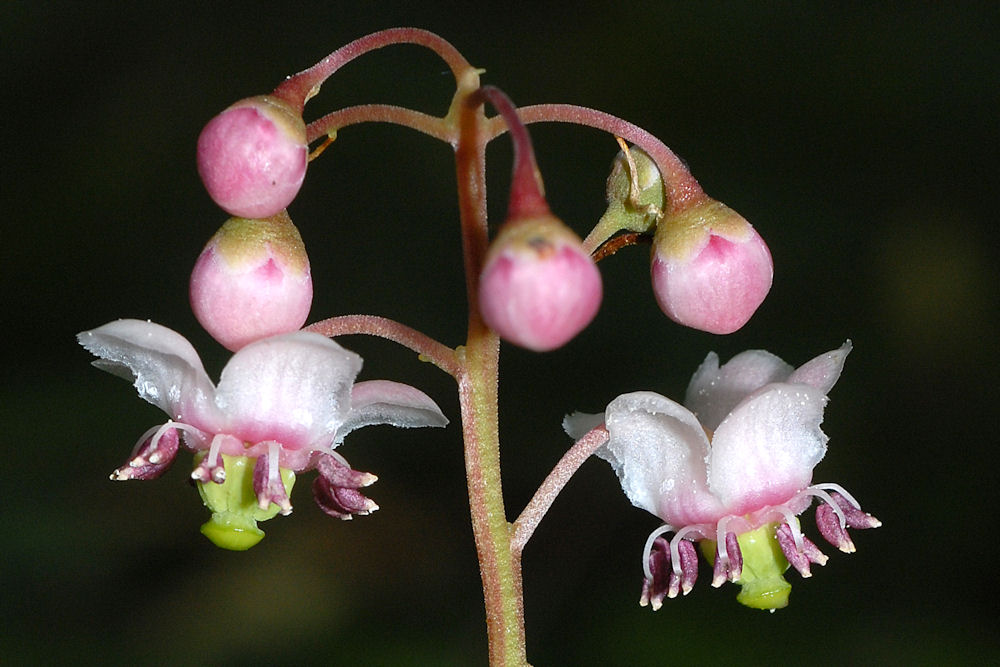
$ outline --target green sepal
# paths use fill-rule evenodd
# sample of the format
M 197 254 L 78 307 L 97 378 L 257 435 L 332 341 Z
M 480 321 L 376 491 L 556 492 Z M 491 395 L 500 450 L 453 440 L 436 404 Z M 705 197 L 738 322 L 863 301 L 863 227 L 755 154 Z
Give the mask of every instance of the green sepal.
M 220 484 L 209 482 L 197 482 L 197 488 L 204 503 L 212 512 L 212 518 L 200 527 L 201 532 L 219 548 L 241 551 L 254 547 L 266 534 L 257 527 L 257 522 L 273 518 L 281 509 L 272 502 L 267 509 L 260 509 L 253 487 L 253 470 L 257 459 L 243 456 L 233 456 L 222 454 L 226 475 L 225 481 Z M 295 479 L 294 471 L 281 468 L 280 473 L 286 492 L 290 495 Z M 199 464 L 206 454 L 202 452 L 195 456 L 195 465 Z
M 631 186 L 631 169 L 623 153 L 619 153 L 615 159 L 607 183 L 606 195 L 608 207 L 588 238 L 599 239 L 601 244 L 622 230 L 641 233 L 652 233 L 656 227 L 659 215 L 664 205 L 664 190 L 659 172 L 651 158 L 643 151 L 635 146 L 629 149 L 635 166 L 638 189 L 638 197 L 632 199 Z
M 754 530 L 736 536 L 742 555 L 742 569 L 740 579 L 735 582 L 741 586 L 741 590 L 737 597 L 737 601 L 746 606 L 757 609 L 772 610 L 787 607 L 791 585 L 782 576 L 789 566 L 775 535 L 779 523 L 768 523 Z M 700 542 L 700 547 L 707 560 L 714 565 L 716 542 L 708 540 Z

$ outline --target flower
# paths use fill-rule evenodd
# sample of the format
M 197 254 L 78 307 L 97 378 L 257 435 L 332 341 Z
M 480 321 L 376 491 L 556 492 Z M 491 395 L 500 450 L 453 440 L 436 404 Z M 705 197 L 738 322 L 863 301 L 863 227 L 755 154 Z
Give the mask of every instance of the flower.
M 216 386 L 212 384 L 191 344 L 178 333 L 149 321 L 119 320 L 77 335 L 79 342 L 99 359 L 93 365 L 133 382 L 141 397 L 167 413 L 169 421 L 146 432 L 139 440 L 128 463 L 111 474 L 114 480 L 157 478 L 170 465 L 181 443 L 197 453 L 192 476 L 213 516 L 201 531 L 220 547 L 245 550 L 264 537 L 255 522 L 292 511 L 288 496 L 295 474 L 316 468 L 320 476 L 314 485 L 315 500 L 326 513 L 343 519 L 377 510 L 377 506 L 357 491 L 375 481 L 374 475 L 353 470 L 335 450 L 350 431 L 367 425 L 386 424 L 403 427 L 444 426 L 448 421 L 433 400 L 412 386 L 386 381 L 353 382 L 362 365 L 362 358 L 322 335 L 301 331 L 264 338 L 242 347 L 227 363 Z
M 767 351 L 745 351 L 720 367 L 716 353 L 710 353 L 691 379 L 683 406 L 652 391 L 623 394 L 611 402 L 603 415 L 573 414 L 564 421 L 567 432 L 576 438 L 604 421 L 610 438 L 596 453 L 612 465 L 630 502 L 662 519 L 666 524 L 650 534 L 642 557 L 645 577 L 640 604 L 660 608 L 663 598 L 690 592 L 697 576 L 696 541 L 714 568 L 713 587 L 729 580 L 742 585 L 739 601 L 749 606 L 773 610 L 786 605 L 790 586 L 781 576 L 790 564 L 804 577 L 810 576 L 810 563 L 824 564 L 827 558 L 801 531 L 797 516 L 807 509 L 815 496 L 822 502 L 815 514 L 821 535 L 844 552 L 855 550 L 846 529 L 877 527 L 881 522 L 863 511 L 855 499 L 837 484 L 811 484 L 812 470 L 825 454 L 827 437 L 820 429 L 828 393 L 839 377 L 851 345 L 849 341 L 840 348 L 822 355 L 795 369 Z M 670 540 L 660 536 L 672 531 Z

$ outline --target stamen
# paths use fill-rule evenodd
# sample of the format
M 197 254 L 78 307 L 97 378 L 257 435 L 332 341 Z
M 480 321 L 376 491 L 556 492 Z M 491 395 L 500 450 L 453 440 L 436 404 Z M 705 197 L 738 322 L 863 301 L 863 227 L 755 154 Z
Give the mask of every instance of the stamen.
M 675 575 L 680 577 L 682 573 L 682 565 L 679 550 L 679 541 L 683 539 L 685 535 L 692 533 L 697 533 L 703 537 L 706 537 L 702 531 L 703 526 L 699 524 L 684 527 L 678 531 L 671 540 L 670 544 L 672 567 Z
M 838 493 L 857 509 L 861 509 L 860 503 L 848 492 L 841 486 L 835 483 L 823 483 L 813 485 L 809 488 L 815 488 L 835 491 Z
M 208 453 L 191 473 L 191 478 L 197 481 L 204 483 L 211 481 L 217 484 L 222 484 L 226 478 L 226 473 L 224 464 L 219 460 L 219 456 L 223 442 L 231 436 L 224 434 L 217 434 L 213 437 Z
M 797 550 L 802 553 L 804 547 L 802 534 L 800 528 L 799 522 L 796 516 L 787 508 L 783 506 L 776 506 L 773 508 L 784 516 L 786 525 L 788 525 Z
M 128 465 L 131 467 L 138 467 L 145 464 L 145 462 L 141 457 L 137 456 L 148 438 L 159 431 L 163 425 L 152 427 L 143 433 L 133 447 L 130 455 Z M 167 424 L 171 423 L 169 420 Z
M 186 423 L 170 420 L 168 420 L 167 424 L 163 425 L 177 430 L 185 435 L 185 441 L 188 435 L 190 435 L 197 441 L 197 447 L 189 447 L 193 449 L 203 449 L 206 437 L 206 433 L 203 431 Z
M 279 464 L 279 454 L 280 444 L 273 440 L 268 446 L 268 476 L 269 484 L 273 483 L 276 479 L 280 481 Z
M 799 495 L 811 495 L 819 498 L 825 503 L 831 507 L 838 517 L 841 529 L 846 528 L 846 517 L 843 511 L 829 494 L 824 491 L 820 485 L 814 485 L 803 490 Z
M 150 452 L 145 459 L 151 464 L 159 464 L 163 459 L 163 452 L 158 449 L 161 438 L 169 431 L 175 429 L 178 424 L 169 420 L 157 429 L 150 442 Z
M 653 531 L 648 537 L 644 547 L 642 561 L 645 578 L 652 581 L 653 576 L 649 564 L 652 547 L 655 540 L 661 535 L 674 530 L 674 528 L 668 524 L 666 524 Z M 673 552 L 671 556 L 673 559 Z

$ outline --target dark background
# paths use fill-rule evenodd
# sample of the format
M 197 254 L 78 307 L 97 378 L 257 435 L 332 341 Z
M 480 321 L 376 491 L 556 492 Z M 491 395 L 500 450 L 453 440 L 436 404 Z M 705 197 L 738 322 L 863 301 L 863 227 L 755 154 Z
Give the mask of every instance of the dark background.
M 641 545 L 658 520 L 628 505 L 606 463 L 588 461 L 560 497 L 525 552 L 524 576 L 529 658 L 537 665 L 769 664 L 811 661 L 968 664 L 997 655 L 996 395 L 997 287 L 998 12 L 995 3 L 836 3 L 585 3 L 557 11 L 543 5 L 364 2 L 192 4 L 149 1 L 140 9 L 118 3 L 3 3 L 2 20 L 4 354 L 0 479 L 2 493 L 0 658 L 7 662 L 464 665 L 485 663 L 484 621 L 465 493 L 457 404 L 451 379 L 391 343 L 354 337 L 341 341 L 366 356 L 364 376 L 416 383 L 437 400 L 454 422 L 446 431 L 367 429 L 352 436 L 341 450 L 356 467 L 378 473 L 376 515 L 346 523 L 328 519 L 310 502 L 307 475 L 293 495 L 296 512 L 263 525 L 269 536 L 246 554 L 218 551 L 197 532 L 206 512 L 186 480 L 188 457 L 155 483 L 112 484 L 107 479 L 143 430 L 164 418 L 120 380 L 94 370 L 73 335 L 119 317 L 150 318 L 188 335 L 215 377 L 228 356 L 199 329 L 186 304 L 187 276 L 203 244 L 225 218 L 201 189 L 194 166 L 194 143 L 202 124 L 234 100 L 265 91 L 354 37 L 393 25 L 416 25 L 442 34 L 519 103 L 566 102 L 598 107 L 644 126 L 684 156 L 707 191 L 751 219 L 772 248 L 776 269 L 773 291 L 750 325 L 726 338 L 680 329 L 652 301 L 645 248 L 629 248 L 601 264 L 607 296 L 595 324 L 563 349 L 545 356 L 505 347 L 502 362 L 502 436 L 508 511 L 512 519 L 567 446 L 559 421 L 568 410 L 598 411 L 618 393 L 647 388 L 678 398 L 706 352 L 766 348 L 796 365 L 851 338 L 855 347 L 825 415 L 831 448 L 813 478 L 841 483 L 886 525 L 856 536 L 857 554 L 837 553 L 806 582 L 793 573 L 791 606 L 772 615 L 739 607 L 733 585 L 711 590 L 706 569 L 692 594 L 655 613 L 638 607 Z M 310 250 L 317 294 L 311 319 L 362 311 L 396 318 L 454 345 L 462 340 L 465 315 L 453 169 L 449 147 L 402 128 L 367 125 L 348 129 L 311 169 L 304 190 L 289 209 Z M 429 51 L 399 46 L 366 56 L 343 69 L 308 106 L 307 118 L 358 102 L 392 102 L 442 114 L 453 90 L 445 68 Z M 597 131 L 560 125 L 531 127 L 552 208 L 583 235 L 603 212 L 603 186 L 616 144 Z M 510 148 L 501 140 L 490 150 L 491 211 L 497 221 L 504 211 Z

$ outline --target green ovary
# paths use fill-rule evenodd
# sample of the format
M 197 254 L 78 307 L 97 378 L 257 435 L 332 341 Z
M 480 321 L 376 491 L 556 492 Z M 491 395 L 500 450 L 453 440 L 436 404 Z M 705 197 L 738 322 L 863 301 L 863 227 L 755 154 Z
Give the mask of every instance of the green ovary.
M 221 485 L 210 482 L 198 482 L 197 487 L 204 503 L 212 512 L 212 518 L 200 527 L 201 532 L 218 547 L 231 550 L 246 550 L 254 546 L 264 537 L 265 533 L 257 527 L 257 522 L 273 518 L 281 509 L 273 503 L 265 510 L 260 509 L 253 486 L 253 470 L 257 459 L 241 456 L 233 456 L 222 454 L 227 478 Z M 280 473 L 286 492 L 290 495 L 295 479 L 294 472 L 281 468 Z M 196 466 L 206 454 L 202 453 L 195 457 Z
M 740 603 L 751 608 L 773 610 L 787 606 L 791 586 L 782 575 L 788 569 L 789 565 L 775 536 L 778 523 L 768 523 L 754 530 L 738 535 L 737 539 L 742 555 L 742 567 L 741 576 L 737 583 L 743 588 L 736 598 Z M 716 546 L 714 541 L 705 540 L 701 542 L 702 553 L 714 565 Z

